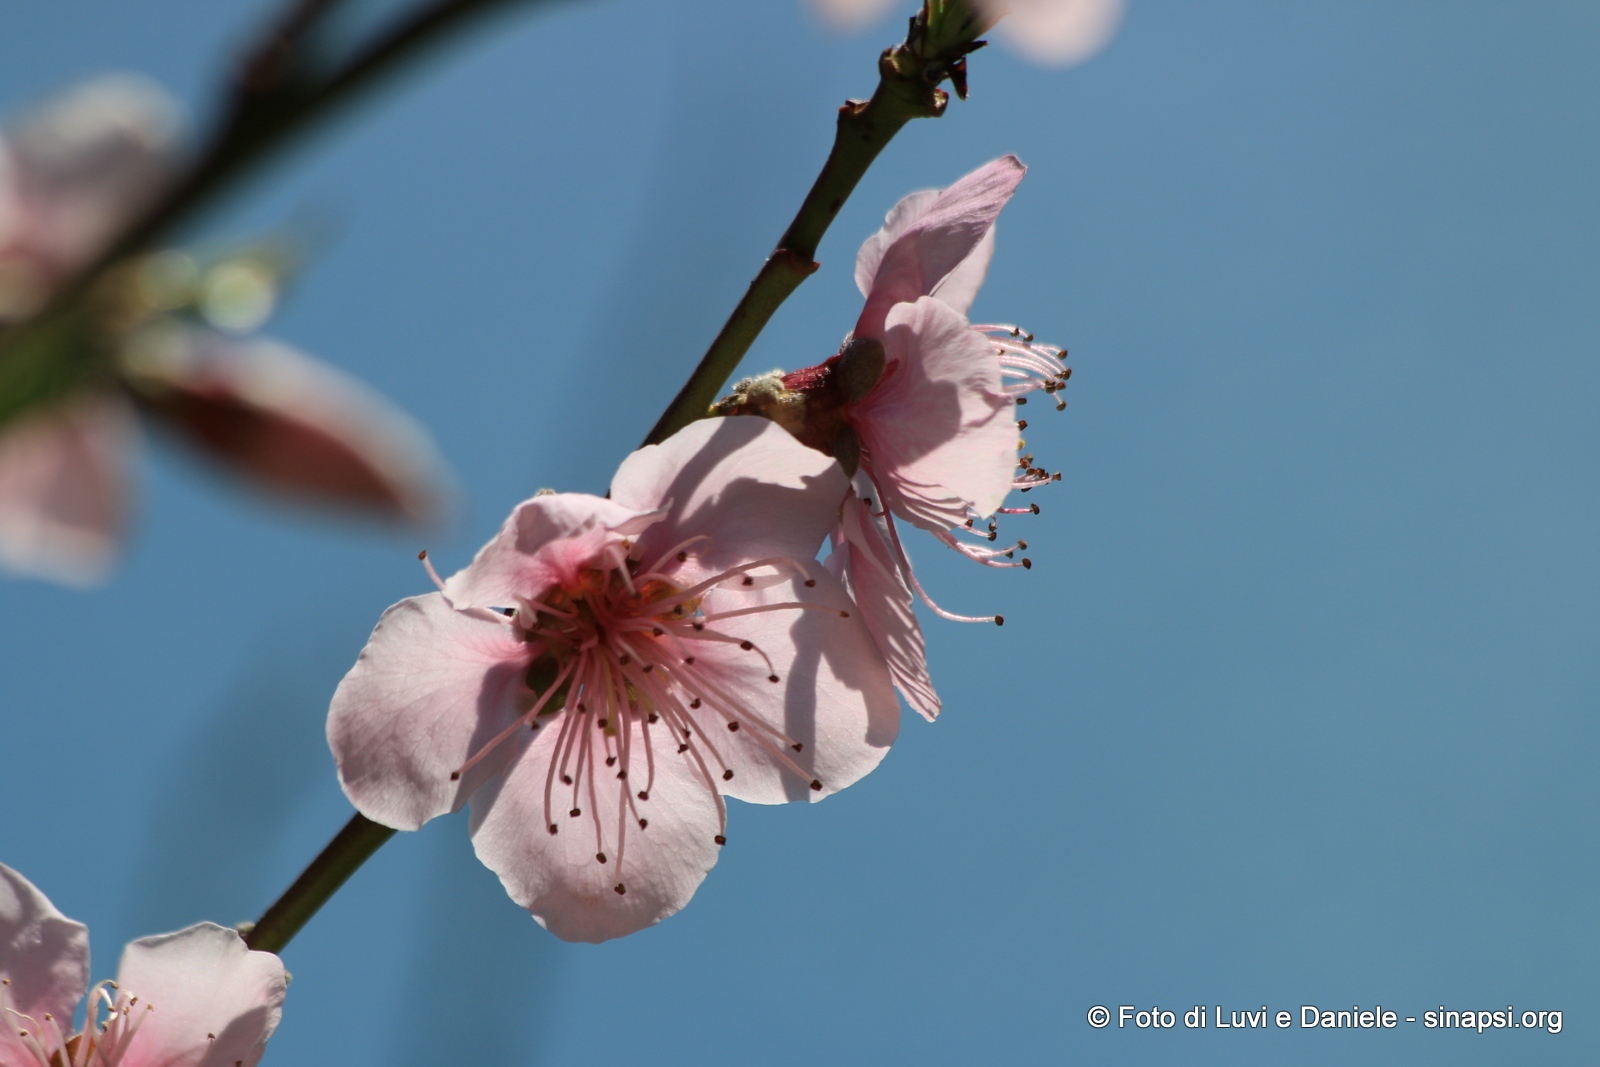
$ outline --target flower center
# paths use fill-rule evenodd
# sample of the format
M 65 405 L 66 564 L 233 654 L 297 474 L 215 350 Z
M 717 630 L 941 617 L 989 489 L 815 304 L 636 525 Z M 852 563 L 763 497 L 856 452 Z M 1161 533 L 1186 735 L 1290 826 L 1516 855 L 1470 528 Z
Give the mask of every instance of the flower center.
M 576 819 L 575 830 L 594 833 L 596 863 L 617 865 L 616 893 L 626 893 L 622 870 L 628 836 L 648 829 L 651 794 L 660 760 L 680 758 L 713 798 L 720 823 L 715 843 L 725 845 L 726 813 L 721 784 L 733 779 L 740 749 L 752 744 L 817 791 L 823 786 L 793 758 L 804 746 L 752 712 L 738 694 L 751 672 L 728 658 L 730 647 L 759 660 L 769 685 L 782 682 L 768 654 L 739 632 L 741 618 L 766 612 L 810 609 L 849 614 L 831 606 L 795 601 L 750 603 L 707 613 L 702 602 L 713 589 L 754 590 L 802 570 L 792 559 L 765 559 L 731 568 L 685 589 L 658 569 L 665 559 L 688 560 L 684 544 L 647 567 L 627 557 L 629 543 L 619 540 L 570 580 L 503 611 L 504 620 L 530 648 L 532 659 L 524 677 L 526 709 L 516 722 L 478 751 L 452 777 L 456 779 L 519 729 L 556 733 L 545 749 L 544 824 L 552 836 Z M 616 823 L 601 818 L 602 796 L 615 799 Z
M 10 1026 L 39 1067 L 117 1067 L 152 1006 L 146 1003 L 139 1011 L 139 999 L 109 981 L 99 983 L 90 991 L 84 1029 L 77 1033 L 61 1030 L 61 1022 L 48 1012 L 37 1020 L 10 1007 L 10 979 L 0 979 L 0 1024 Z M 104 1009 L 105 1019 L 99 1018 Z

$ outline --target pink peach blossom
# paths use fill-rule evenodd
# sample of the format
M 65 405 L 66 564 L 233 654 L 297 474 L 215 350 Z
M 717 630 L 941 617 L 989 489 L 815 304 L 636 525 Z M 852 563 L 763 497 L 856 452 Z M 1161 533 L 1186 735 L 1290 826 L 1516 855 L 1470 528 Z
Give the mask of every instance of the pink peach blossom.
M 518 506 L 493 540 L 436 592 L 390 607 L 332 701 L 327 730 L 346 794 L 364 815 L 385 825 L 409 830 L 471 802 L 474 848 L 516 901 L 561 939 L 599 942 L 655 923 L 686 905 L 726 841 L 725 795 L 756 803 L 816 800 L 850 784 L 876 766 L 897 732 L 897 708 L 888 672 L 840 582 L 814 559 L 848 486 L 838 465 L 761 418 L 701 421 L 627 458 L 613 480 L 609 500 L 581 494 L 542 494 Z
M 830 564 L 853 594 L 908 703 L 930 720 L 940 708 L 926 669 L 923 639 L 912 609 L 913 591 L 943 618 L 980 621 L 940 609 L 919 585 L 894 519 L 920 527 L 963 555 L 993 567 L 1031 566 L 1013 558 L 1020 543 L 999 548 L 961 539 L 969 533 L 995 541 L 994 524 L 980 534 L 974 524 L 997 513 L 1038 510 L 1002 507 L 1011 489 L 1028 491 L 1051 479 L 1027 457 L 1019 464 L 1019 426 L 1013 409 L 1033 390 L 1058 391 L 1068 376 L 1059 349 L 1036 344 L 1014 326 L 970 325 L 965 314 L 983 282 L 993 250 L 995 220 L 1026 172 L 1019 160 L 1009 155 L 986 164 L 945 189 L 911 193 L 890 210 L 883 227 L 861 246 L 854 273 L 866 304 L 840 353 L 817 366 L 740 382 L 734 396 L 716 406 L 720 412 L 759 412 L 789 428 L 803 443 L 836 457 L 856 476 L 854 495 L 844 506 Z
M 171 934 L 142 938 L 125 946 L 117 981 L 89 986 L 89 947 L 86 927 L 63 916 L 37 888 L 15 871 L 0 864 L 0 1067 L 254 1067 L 280 1019 L 287 980 L 281 961 L 271 953 L 250 950 L 236 931 L 205 922 Z M 87 992 L 85 1027 L 73 1033 L 74 1013 Z

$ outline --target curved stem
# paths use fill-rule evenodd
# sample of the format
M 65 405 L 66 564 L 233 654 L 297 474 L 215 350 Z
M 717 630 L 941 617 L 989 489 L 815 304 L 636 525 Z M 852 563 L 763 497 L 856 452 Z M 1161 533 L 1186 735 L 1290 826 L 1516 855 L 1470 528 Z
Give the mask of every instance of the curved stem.
M 283 895 L 264 912 L 261 917 L 243 936 L 250 949 L 279 952 L 357 869 L 398 831 L 372 821 L 357 813 L 312 862 Z
M 835 140 L 826 162 L 791 223 L 691 375 L 642 443 L 658 443 L 689 423 L 703 417 L 724 384 L 777 309 L 819 266 L 814 260 L 817 245 L 859 181 L 882 150 L 907 122 L 920 117 L 938 117 L 944 110 L 948 97 L 936 85 L 951 73 L 952 62 L 948 57 L 920 58 L 909 43 L 885 51 L 879 59 L 880 82 L 869 101 L 849 101 L 839 109 Z

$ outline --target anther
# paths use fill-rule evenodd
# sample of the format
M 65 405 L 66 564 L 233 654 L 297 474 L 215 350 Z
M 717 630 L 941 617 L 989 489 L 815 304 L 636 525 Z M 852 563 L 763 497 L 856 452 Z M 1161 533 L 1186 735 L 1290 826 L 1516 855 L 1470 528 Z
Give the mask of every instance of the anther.
M 624 653 L 618 659 L 619 664 L 625 666 L 632 662 L 630 654 Z
M 604 729 L 608 726 L 609 720 L 605 717 L 600 717 L 596 723 L 597 727 Z
M 1023 550 L 1027 550 L 1028 546 L 1027 542 L 1019 539 L 1017 543 L 1017 548 Z
M 1025 556 L 1021 561 L 1022 565 L 1025 569 L 1031 569 L 1031 560 Z
M 1018 420 L 1017 425 L 1019 430 L 1025 430 L 1028 425 L 1027 420 L 1023 419 L 1024 420 Z
M 683 743 L 679 745 L 677 750 L 679 754 L 681 754 L 687 751 L 690 745 Z
M 723 778 L 725 781 L 730 780 L 734 777 L 734 771 L 731 769 L 726 769 L 723 774 Z
M 1016 404 L 1019 406 L 1027 404 L 1027 399 L 1024 397 L 1016 397 Z
M 569 785 L 573 784 L 573 780 L 570 775 L 562 774 L 562 780 L 563 784 Z
M 652 631 L 653 636 L 659 637 L 664 635 L 665 631 L 659 627 L 654 627 Z
M 750 586 L 754 584 L 753 578 L 749 576 L 745 576 L 742 580 L 742 586 Z
M 778 675 L 774 674 L 769 675 L 769 682 L 775 683 L 779 683 L 781 679 Z
M 607 862 L 607 858 L 604 852 L 600 852 L 596 854 L 596 859 L 599 863 L 603 864 Z
M 1040 507 L 1036 502 L 1030 505 L 1032 513 L 1036 515 L 1040 513 Z
M 648 827 L 648 819 L 644 818 L 640 818 L 638 821 L 639 828 L 642 830 Z
M 698 709 L 701 705 L 701 700 L 698 698 L 694 698 L 691 702 L 689 706 L 692 709 Z
M 685 551 L 680 551 L 677 555 L 677 559 L 679 563 L 686 562 L 688 556 Z
M 637 796 L 639 800 L 646 801 L 649 799 L 649 792 L 646 790 L 642 790 L 638 792 Z
M 847 611 L 841 610 L 839 613 L 839 617 L 844 618 L 849 618 L 851 614 Z
M 625 768 L 618 771 L 616 777 L 620 780 L 626 780 L 627 776 L 627 769 Z
M 450 781 L 458 781 L 461 776 L 460 771 L 452 771 L 450 775 Z
M 714 842 L 718 845 L 726 845 L 726 836 L 719 834 L 714 836 Z
M 557 825 L 553 823 L 548 825 L 548 830 L 551 835 L 557 834 L 559 829 Z
M 649 673 L 654 670 L 655 665 L 652 663 L 650 664 L 646 664 L 642 669 L 642 673 Z
M 701 622 L 694 622 L 692 625 L 694 630 L 698 632 L 705 630 L 705 624 Z
M 736 722 L 729 722 L 727 725 L 729 730 L 732 732 L 737 732 L 739 728 L 739 724 Z
M 820 780 L 813 779 L 810 783 L 810 788 L 814 791 L 821 791 L 822 787 Z
M 741 649 L 747 651 L 751 651 L 754 647 L 753 643 L 748 640 L 743 640 L 740 644 Z
M 659 720 L 659 714 L 652 712 L 647 717 L 647 723 L 654 724 Z
M 617 756 L 610 756 L 606 758 L 605 762 L 608 767 L 614 766 L 617 760 Z
M 799 752 L 803 751 L 803 743 L 795 742 L 791 746 L 794 751 Z
M 684 665 L 693 665 L 695 662 L 695 657 L 691 655 L 684 658 Z
M 417 560 L 425 560 L 427 557 L 427 553 L 426 548 L 418 553 Z
M 815 579 L 807 579 L 803 584 L 808 588 L 815 587 L 816 583 Z
M 1004 626 L 1004 617 L 1000 615 L 996 615 L 994 618 L 994 621 L 997 626 Z
M 569 817 L 579 817 L 582 813 L 580 808 L 574 808 L 569 811 Z
M 624 884 L 619 882 L 614 887 L 614 891 L 619 895 L 624 895 L 626 891 Z

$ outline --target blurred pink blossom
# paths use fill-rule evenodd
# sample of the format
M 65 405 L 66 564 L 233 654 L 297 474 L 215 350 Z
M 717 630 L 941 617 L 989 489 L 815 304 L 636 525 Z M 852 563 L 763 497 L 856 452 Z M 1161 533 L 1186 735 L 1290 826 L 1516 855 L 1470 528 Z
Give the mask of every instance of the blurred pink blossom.
M 139 442 L 134 410 L 149 415 L 235 474 L 280 495 L 425 524 L 443 509 L 441 466 L 425 433 L 406 416 L 357 381 L 273 341 L 234 335 L 168 312 L 191 298 L 145 307 L 140 284 L 129 285 L 118 314 L 129 321 L 103 322 L 98 329 L 116 355 L 112 374 L 0 426 L 0 569 L 75 585 L 101 581 L 114 563 L 127 520 L 131 460 Z M 176 109 L 157 88 L 133 78 L 110 78 L 88 84 L 47 105 L 0 145 L 0 326 L 35 312 L 72 272 L 88 264 L 176 170 Z
M 345 791 L 362 814 L 385 825 L 410 830 L 471 801 L 474 848 L 518 903 L 562 939 L 598 942 L 656 923 L 686 905 L 726 841 L 725 795 L 760 804 L 822 798 L 875 768 L 897 733 L 898 712 L 888 671 L 840 582 L 814 559 L 848 486 L 838 465 L 762 418 L 726 418 L 699 422 L 627 458 L 614 478 L 609 499 L 577 494 L 543 494 L 521 504 L 470 565 L 429 594 L 390 607 L 332 700 L 327 731 Z
M 138 939 L 125 946 L 117 980 L 89 986 L 89 947 L 86 927 L 63 916 L 42 893 L 18 873 L 0 864 L 0 1067 L 254 1067 L 279 1021 L 288 978 L 277 955 L 250 950 L 235 930 L 204 922 L 174 933 Z M 83 1030 L 73 1032 L 74 1013 L 88 993 Z
M 1116 32 L 1123 13 L 1124 0 L 973 0 L 973 5 L 991 20 L 998 20 L 998 34 L 1033 61 L 1051 65 L 1069 65 L 1086 60 L 1102 49 Z M 827 24 L 845 32 L 860 30 L 895 10 L 895 0 L 812 0 L 813 6 Z

